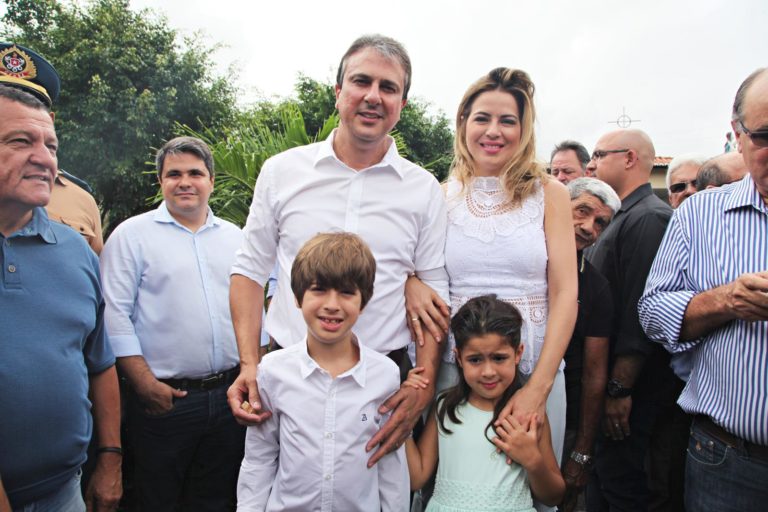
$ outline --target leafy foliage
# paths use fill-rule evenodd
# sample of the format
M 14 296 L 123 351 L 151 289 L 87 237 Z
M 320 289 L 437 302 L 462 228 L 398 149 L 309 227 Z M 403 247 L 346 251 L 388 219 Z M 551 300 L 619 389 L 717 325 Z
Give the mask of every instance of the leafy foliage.
M 132 11 L 127 0 L 96 0 L 60 2 L 53 0 L 0 0 L 7 12 L 0 24 L 0 37 L 30 47 L 51 61 L 62 77 L 62 94 L 54 107 L 61 148 L 59 158 L 61 167 L 90 181 L 105 212 L 105 225 L 112 226 L 147 209 L 147 199 L 158 200 L 154 174 L 148 164 L 156 148 L 175 135 L 190 134 L 206 140 L 214 152 L 217 179 L 211 202 L 216 213 L 242 226 L 245 220 L 258 173 L 265 159 L 286 149 L 326 138 L 337 122 L 334 86 L 299 74 L 295 87 L 296 97 L 273 101 L 263 101 L 242 112 L 235 107 L 234 79 L 213 77 L 211 64 L 216 47 L 207 48 L 195 37 L 179 42 L 176 31 L 168 27 L 167 20 L 150 10 Z M 400 153 L 433 172 L 440 181 L 446 177 L 451 157 L 452 135 L 446 116 L 430 117 L 427 102 L 410 99 L 393 134 Z
M 291 148 L 308 144 L 326 139 L 338 124 L 338 116 L 333 114 L 327 118 L 314 136 L 309 136 L 303 116 L 295 104 L 286 103 L 277 109 L 277 118 L 270 118 L 278 126 L 274 128 L 266 123 L 238 123 L 221 138 L 208 130 L 199 132 L 187 126 L 178 126 L 178 132 L 200 138 L 208 144 L 213 154 L 216 179 L 214 190 L 209 202 L 212 208 L 219 216 L 240 226 L 244 225 L 247 218 L 253 192 L 260 169 L 268 158 Z
M 62 78 L 62 94 L 54 107 L 61 148 L 59 158 L 60 166 L 90 181 L 104 209 L 108 210 L 113 225 L 145 209 L 145 198 L 155 192 L 153 177 L 143 172 L 153 149 L 173 135 L 176 122 L 198 130 L 207 125 L 213 133 L 235 117 L 234 89 L 230 82 L 212 75 L 210 66 L 212 49 L 204 47 L 199 41 L 188 39 L 179 45 L 176 32 L 169 28 L 165 19 L 148 10 L 131 11 L 127 0 L 92 0 L 83 6 L 76 3 L 59 3 L 53 0 L 4 0 L 7 12 L 0 25 L 0 36 L 30 47 L 50 60 Z

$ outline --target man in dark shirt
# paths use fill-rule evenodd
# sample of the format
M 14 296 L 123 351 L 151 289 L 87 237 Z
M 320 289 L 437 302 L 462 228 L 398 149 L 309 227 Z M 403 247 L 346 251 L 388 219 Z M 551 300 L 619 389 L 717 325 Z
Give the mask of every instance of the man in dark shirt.
M 565 512 L 574 510 L 578 497 L 588 480 L 594 441 L 600 422 L 607 379 L 607 367 L 613 306 L 608 282 L 584 256 L 583 250 L 593 244 L 608 225 L 622 204 L 612 188 L 603 182 L 594 178 L 582 177 L 568 183 L 571 200 L 579 270 L 578 315 L 573 334 L 565 355 L 565 371 L 567 408 L 566 413 L 566 428 L 562 469 L 567 488 L 562 508 Z
M 669 365 L 669 354 L 650 343 L 639 323 L 637 303 L 644 289 L 647 276 L 671 215 L 672 209 L 654 195 L 649 180 L 655 156 L 655 149 L 649 137 L 640 130 L 617 130 L 604 135 L 597 141 L 589 167 L 596 176 L 612 187 L 623 203 L 611 224 L 597 243 L 591 255 L 592 264 L 608 279 L 614 301 L 613 327 L 610 340 L 609 377 L 603 424 L 604 437 L 599 438 L 595 447 L 595 471 L 587 493 L 588 510 L 648 510 L 649 499 L 645 459 L 654 422 L 660 402 L 672 400 L 673 375 Z

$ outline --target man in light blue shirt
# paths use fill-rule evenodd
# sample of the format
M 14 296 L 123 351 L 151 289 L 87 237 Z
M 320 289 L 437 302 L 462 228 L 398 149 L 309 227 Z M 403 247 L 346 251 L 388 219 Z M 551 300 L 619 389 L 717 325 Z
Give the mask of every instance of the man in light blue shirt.
M 105 321 L 120 372 L 131 384 L 127 399 L 128 426 L 135 452 L 137 494 L 142 510 L 170 510 L 225 511 L 233 507 L 236 481 L 244 444 L 244 428 L 235 423 L 226 401 L 226 390 L 239 372 L 237 348 L 228 304 L 229 272 L 243 235 L 238 227 L 214 216 L 207 203 L 214 186 L 214 166 L 209 148 L 199 139 L 181 136 L 166 143 L 156 156 L 157 170 L 164 201 L 157 209 L 129 219 L 116 228 L 104 247 L 101 258 L 106 304 Z

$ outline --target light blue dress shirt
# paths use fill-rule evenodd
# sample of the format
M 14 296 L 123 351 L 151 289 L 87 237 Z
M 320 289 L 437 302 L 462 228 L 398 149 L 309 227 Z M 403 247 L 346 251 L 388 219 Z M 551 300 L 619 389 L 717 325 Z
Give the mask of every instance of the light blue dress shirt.
M 242 242 L 242 232 L 235 225 L 214 216 L 210 208 L 206 224 L 194 233 L 176 221 L 163 203 L 157 209 L 131 218 L 119 225 L 108 239 L 100 258 L 106 308 L 105 324 L 116 357 L 143 355 L 156 378 L 198 378 L 237 366 L 239 358 L 229 308 L 229 274 L 236 251 Z

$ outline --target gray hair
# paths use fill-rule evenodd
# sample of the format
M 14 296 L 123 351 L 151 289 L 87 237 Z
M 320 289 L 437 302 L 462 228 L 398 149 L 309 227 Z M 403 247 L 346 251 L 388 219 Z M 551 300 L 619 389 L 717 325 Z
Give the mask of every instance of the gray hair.
M 173 155 L 183 153 L 191 154 L 203 161 L 211 176 L 214 177 L 214 166 L 213 157 L 209 147 L 206 143 L 199 139 L 194 137 L 183 136 L 175 138 L 165 143 L 161 149 L 157 151 L 156 160 L 156 168 L 158 173 L 158 177 L 162 178 L 162 171 L 165 159 L 169 155 Z
M 399 42 L 392 38 L 378 34 L 368 34 L 360 37 L 353 42 L 342 58 L 339 65 L 336 80 L 336 86 L 341 87 L 342 85 L 347 59 L 356 53 L 366 48 L 371 48 L 377 51 L 381 55 L 387 58 L 395 60 L 400 64 L 405 72 L 405 80 L 402 98 L 406 100 L 411 84 L 412 70 L 410 58 L 404 46 Z
M 614 190 L 607 184 L 599 179 L 588 177 L 581 177 L 572 181 L 567 185 L 570 195 L 571 200 L 576 199 L 584 193 L 588 193 L 598 199 L 609 208 L 611 209 L 614 215 L 618 212 L 621 207 L 621 200 Z
M 42 101 L 32 94 L 16 87 L 4 85 L 0 85 L 0 97 L 19 104 L 35 109 L 50 112 L 50 108 Z
M 667 189 L 670 187 L 672 174 L 684 165 L 693 164 L 701 167 L 708 159 L 707 157 L 697 154 L 690 153 L 678 156 L 672 159 L 668 165 L 665 181 Z
M 732 120 L 741 122 L 743 119 L 743 105 L 747 91 L 755 80 L 764 72 L 768 71 L 768 67 L 764 67 L 756 70 L 749 75 L 742 83 L 738 89 L 734 100 L 732 112 Z
M 727 176 L 717 163 L 717 162 L 710 160 L 703 165 L 697 173 L 696 182 L 696 190 L 699 191 L 705 190 L 707 186 L 712 185 L 716 187 L 720 187 L 726 183 Z
M 585 170 L 591 159 L 591 157 L 587 149 L 579 142 L 572 140 L 565 140 L 556 145 L 551 153 L 550 160 L 550 164 L 554 157 L 558 152 L 572 150 L 574 151 L 581 165 L 582 170 Z

